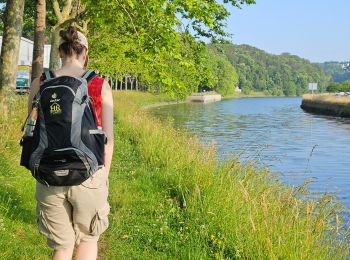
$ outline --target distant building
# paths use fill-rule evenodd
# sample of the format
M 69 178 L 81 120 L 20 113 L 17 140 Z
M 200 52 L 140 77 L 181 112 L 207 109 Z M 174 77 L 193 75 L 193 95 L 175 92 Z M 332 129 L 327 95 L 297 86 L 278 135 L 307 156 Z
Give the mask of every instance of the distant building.
M 33 55 L 33 41 L 30 40 L 23 37 L 21 37 L 20 47 L 16 80 L 16 92 L 27 92 L 30 86 L 31 78 L 31 70 Z M 49 64 L 50 56 L 51 45 L 44 45 L 44 65 L 43 63 L 44 68 L 49 68 Z M 2 40 L 2 36 L 0 36 L 0 50 L 1 52 Z
M 32 64 L 33 50 L 33 41 L 30 40 L 23 37 L 21 37 L 20 47 L 20 51 L 19 56 L 18 65 L 27 66 L 31 66 Z M 45 45 L 44 48 L 44 68 L 49 68 L 49 64 L 50 56 L 51 45 Z M 2 40 L 2 36 L 0 36 L 0 50 L 1 52 Z

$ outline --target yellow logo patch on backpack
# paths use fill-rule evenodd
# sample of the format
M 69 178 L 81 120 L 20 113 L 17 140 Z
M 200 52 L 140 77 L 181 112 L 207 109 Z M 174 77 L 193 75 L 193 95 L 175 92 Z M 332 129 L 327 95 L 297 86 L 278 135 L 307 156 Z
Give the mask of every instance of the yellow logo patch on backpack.
M 52 115 L 56 115 L 61 113 L 62 112 L 59 104 L 57 103 L 53 103 L 52 105 L 51 103 L 50 110 L 50 114 Z

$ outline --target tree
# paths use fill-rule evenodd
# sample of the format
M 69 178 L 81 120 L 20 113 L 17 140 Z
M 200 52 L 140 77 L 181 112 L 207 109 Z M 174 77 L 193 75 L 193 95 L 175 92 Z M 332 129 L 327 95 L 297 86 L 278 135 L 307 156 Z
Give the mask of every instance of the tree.
M 25 0 L 25 2 L 23 16 L 22 37 L 24 37 L 28 39 L 33 40 L 34 36 L 34 29 L 35 11 L 36 9 L 35 0 Z M 1 5 L 0 12 L 0 21 L 1 19 L 0 26 L 0 33 L 2 36 L 3 26 L 3 18 L 6 4 L 6 0 L 0 0 Z
M 55 16 L 55 24 L 51 28 L 51 41 L 50 64 L 50 69 L 54 70 L 58 69 L 60 65 L 59 54 L 58 50 L 60 38 L 59 33 L 61 29 L 70 24 L 79 20 L 84 12 L 86 7 L 85 5 L 81 4 L 81 1 L 77 0 L 71 0 L 61 1 L 62 5 L 60 6 L 59 0 L 53 0 L 52 5 Z
M 204 86 L 208 87 L 212 89 L 218 84 L 217 63 L 217 55 L 215 54 L 211 51 L 205 46 L 201 48 L 197 48 L 197 57 L 196 61 L 198 74 L 200 82 L 200 86 Z
M 23 22 L 22 37 L 24 37 L 31 40 L 34 40 L 34 30 L 36 6 L 36 0 L 25 0 L 25 3 L 23 17 Z
M 0 61 L 0 89 L 7 87 L 11 87 L 15 88 L 16 80 L 16 74 L 18 63 L 19 52 L 19 48 L 23 24 L 23 20 L 24 0 L 8 0 L 6 4 L 4 16 L 4 25 L 3 38 Z
M 226 95 L 233 94 L 236 85 L 238 81 L 238 77 L 236 72 L 234 68 L 230 63 L 225 56 L 218 55 L 217 58 L 217 69 L 218 81 L 217 85 L 215 89 L 219 94 Z
M 44 0 L 36 0 L 35 24 L 34 37 L 33 55 L 32 70 L 32 75 L 31 79 L 33 80 L 38 77 L 40 77 L 41 74 L 43 70 L 44 50 L 45 31 L 46 25 L 46 1 Z

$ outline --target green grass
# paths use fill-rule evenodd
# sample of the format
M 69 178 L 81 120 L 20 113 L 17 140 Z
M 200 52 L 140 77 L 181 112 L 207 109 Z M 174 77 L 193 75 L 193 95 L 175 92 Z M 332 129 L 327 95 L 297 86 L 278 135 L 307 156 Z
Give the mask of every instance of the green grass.
M 349 250 L 345 240 L 335 239 L 344 237 L 339 227 L 341 222 L 337 216 L 337 204 L 333 197 L 326 195 L 318 200 L 301 200 L 304 186 L 296 189 L 282 185 L 264 169 L 257 169 L 250 165 L 241 165 L 235 161 L 228 161 L 222 165 L 215 158 L 215 147 L 204 147 L 195 135 L 176 131 L 170 123 L 161 122 L 140 108 L 153 104 L 168 102 L 173 100 L 163 96 L 156 96 L 144 93 L 122 91 L 114 93 L 115 109 L 115 151 L 110 178 L 110 203 L 112 208 L 110 218 L 110 227 L 101 239 L 100 254 L 103 259 L 327 259 L 347 259 Z M 50 253 L 45 245 L 45 241 L 36 230 L 34 204 L 34 181 L 28 172 L 18 166 L 19 150 L 18 141 L 20 134 L 19 128 L 25 113 L 25 101 L 23 97 L 15 97 L 15 102 L 2 101 L 2 109 L 12 111 L 0 117 L 0 146 L 0 182 L 0 228 L 2 235 L 0 242 L 0 259 L 45 259 Z
M 317 102 L 331 105 L 333 104 L 350 105 L 350 97 L 346 96 L 336 96 L 335 94 L 331 93 L 324 93 L 320 94 L 304 94 L 302 98 L 305 100 L 312 102 Z
M 20 152 L 19 141 L 21 134 L 21 125 L 25 119 L 26 101 L 26 97 L 22 96 L 10 96 L 8 99 L 0 98 L 1 117 L 0 118 L 0 215 L 0 228 L 1 232 L 0 247 L 0 259 L 46 259 L 50 253 L 45 244 L 45 239 L 37 233 L 35 213 L 35 201 L 34 197 L 35 187 L 35 181 L 25 169 L 19 166 L 19 160 Z
M 164 94 L 153 94 L 146 92 L 140 92 L 128 91 L 122 90 L 124 91 L 118 91 L 118 93 L 121 93 L 116 101 L 116 105 L 115 103 L 117 113 L 119 110 L 119 104 L 122 105 L 127 105 L 130 100 L 132 104 L 142 108 L 148 107 L 156 105 L 166 105 L 170 103 L 174 103 L 181 102 L 183 101 L 174 97 L 170 97 Z

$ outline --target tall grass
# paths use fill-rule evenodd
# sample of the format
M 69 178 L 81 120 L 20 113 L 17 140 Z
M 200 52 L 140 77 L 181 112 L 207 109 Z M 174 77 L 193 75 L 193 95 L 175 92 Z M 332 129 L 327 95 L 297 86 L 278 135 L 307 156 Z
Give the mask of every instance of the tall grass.
M 182 236 L 170 236 L 166 255 L 179 255 L 192 258 L 273 258 L 306 259 L 342 258 L 348 253 L 347 243 L 334 238 L 341 236 L 339 226 L 340 221 L 335 209 L 336 203 L 333 197 L 326 195 L 318 200 L 300 200 L 303 188 L 295 189 L 282 185 L 265 170 L 255 168 L 249 165 L 241 165 L 235 161 L 229 161 L 221 167 L 215 159 L 215 149 L 211 147 L 204 147 L 195 136 L 177 131 L 134 106 L 132 101 L 142 97 L 140 93 L 118 94 L 114 97 L 116 103 L 124 104 L 118 112 L 120 123 L 124 130 L 120 134 L 129 140 L 142 164 L 146 169 L 142 176 L 137 176 L 138 180 L 146 180 L 151 178 L 153 182 L 145 182 L 147 187 L 155 193 L 163 194 L 164 200 L 159 202 L 164 207 L 170 200 L 172 205 L 168 210 L 166 224 L 172 223 L 168 228 Z M 158 233 L 155 228 L 152 233 Z
M 112 208 L 109 229 L 102 237 L 100 245 L 101 258 L 110 259 L 280 259 L 346 259 L 348 255 L 348 244 L 340 227 L 341 221 L 337 214 L 336 202 L 333 197 L 325 195 L 318 200 L 302 200 L 303 188 L 295 189 L 282 185 L 265 169 L 257 169 L 250 165 L 242 165 L 232 159 L 221 165 L 215 158 L 215 146 L 203 146 L 195 135 L 175 130 L 170 123 L 161 122 L 139 107 L 157 103 L 160 98 L 144 93 L 122 91 L 114 93 L 115 111 L 115 151 L 110 174 L 110 203 Z M 20 126 L 25 112 L 25 98 L 15 97 L 16 102 L 12 103 L 11 114 L 7 118 L 1 117 L 0 182 L 0 228 L 3 234 L 0 243 L 0 258 L 8 259 L 25 258 L 39 259 L 48 257 L 49 253 L 44 240 L 36 231 L 34 209 L 34 182 L 29 173 L 18 166 Z
M 19 166 L 20 147 L 19 142 L 21 135 L 21 127 L 25 119 L 27 112 L 27 96 L 19 96 L 10 91 L 0 94 L 0 197 L 0 231 L 1 235 L 0 244 L 0 259 L 47 259 L 49 252 L 45 244 L 45 239 L 38 234 L 36 227 L 34 193 L 35 181 L 26 170 Z
M 316 102 L 328 104 L 334 104 L 349 105 L 350 103 L 350 97 L 344 96 L 336 96 L 335 94 L 331 93 L 325 93 L 321 94 L 307 94 L 303 95 L 303 100 L 309 101 L 312 102 Z

